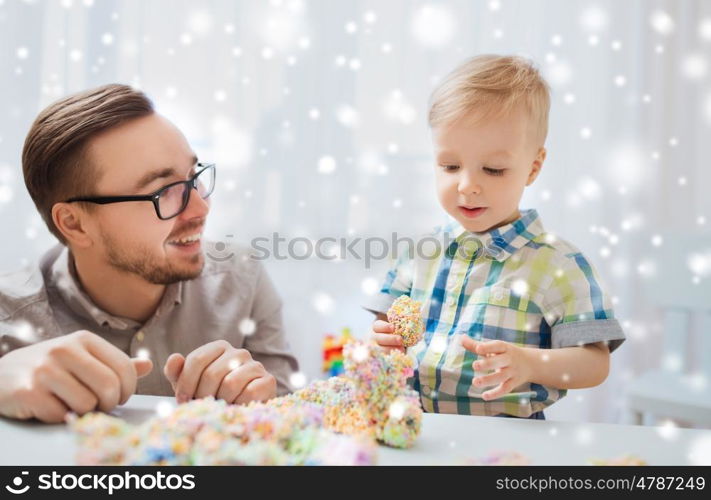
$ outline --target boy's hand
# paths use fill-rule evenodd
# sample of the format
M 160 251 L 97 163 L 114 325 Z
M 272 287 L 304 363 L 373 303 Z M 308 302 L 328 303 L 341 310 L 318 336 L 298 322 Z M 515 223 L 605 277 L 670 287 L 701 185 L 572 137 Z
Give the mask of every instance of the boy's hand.
M 472 385 L 476 387 L 484 387 L 496 385 L 496 387 L 483 393 L 482 398 L 487 401 L 501 397 L 509 393 L 516 387 L 530 380 L 530 364 L 525 349 L 507 342 L 496 340 L 482 342 L 463 335 L 461 342 L 464 348 L 480 357 L 473 364 L 473 369 L 477 372 L 495 370 L 494 373 L 475 377 L 472 381 Z
M 227 401 L 229 403 L 243 404 L 252 401 L 263 401 L 276 397 L 276 379 L 268 373 L 262 364 L 252 359 L 251 355 L 247 350 L 234 348 L 228 341 L 218 340 L 204 345 L 194 350 L 185 357 L 178 353 L 173 353 L 166 362 L 164 372 L 174 389 L 178 403 L 183 403 L 195 398 L 202 398 L 210 396 Z
M 382 348 L 388 351 L 393 350 L 398 350 L 404 353 L 405 351 L 403 344 L 402 338 L 400 335 L 394 334 L 394 325 L 383 320 L 379 319 L 373 323 L 370 337 Z

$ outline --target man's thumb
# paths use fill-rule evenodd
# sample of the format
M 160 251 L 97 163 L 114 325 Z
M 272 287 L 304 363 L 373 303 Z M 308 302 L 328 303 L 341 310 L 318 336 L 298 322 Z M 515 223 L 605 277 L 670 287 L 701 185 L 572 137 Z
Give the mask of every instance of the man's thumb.
M 138 358 L 132 358 L 131 360 L 133 364 L 136 371 L 138 378 L 142 377 L 146 375 L 151 371 L 153 367 L 153 363 L 150 359 Z
M 168 358 L 164 367 L 164 374 L 175 390 L 175 384 L 176 384 L 181 373 L 185 362 L 185 359 L 182 354 L 178 353 L 173 353 Z

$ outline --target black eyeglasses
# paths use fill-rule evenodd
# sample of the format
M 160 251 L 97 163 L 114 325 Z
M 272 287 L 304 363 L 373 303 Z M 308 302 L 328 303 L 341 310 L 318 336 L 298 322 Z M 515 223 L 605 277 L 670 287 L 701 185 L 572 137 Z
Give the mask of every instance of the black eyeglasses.
M 195 189 L 202 199 L 207 199 L 214 190 L 216 173 L 214 164 L 206 164 L 198 163 L 197 168 L 201 169 L 190 179 L 169 184 L 151 194 L 144 195 L 122 196 L 92 197 L 77 197 L 69 199 L 65 203 L 78 202 L 87 202 L 99 204 L 106 204 L 135 201 L 151 201 L 159 219 L 166 220 L 175 217 L 184 211 L 189 201 L 191 189 Z

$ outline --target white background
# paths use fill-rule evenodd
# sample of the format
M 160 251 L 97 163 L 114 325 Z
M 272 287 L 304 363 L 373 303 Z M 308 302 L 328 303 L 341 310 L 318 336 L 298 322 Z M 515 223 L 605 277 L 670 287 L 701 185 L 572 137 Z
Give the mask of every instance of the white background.
M 2 226 L 0 273 L 32 263 L 53 243 L 24 188 L 19 158 L 25 134 L 40 109 L 65 94 L 112 81 L 138 85 L 152 97 L 160 111 L 179 125 L 202 160 L 218 162 L 219 174 L 207 235 L 213 239 L 246 243 L 256 236 L 321 237 L 415 236 L 446 220 L 435 199 L 430 139 L 426 123 L 427 99 L 435 83 L 465 57 L 481 53 L 515 53 L 534 58 L 553 88 L 547 162 L 539 179 L 526 193 L 521 208 L 538 208 L 546 227 L 580 247 L 594 263 L 616 299 L 616 313 L 624 325 L 629 339 L 613 356 L 611 376 L 598 388 L 573 392 L 545 413 L 552 419 L 617 422 L 625 420 L 623 390 L 631 378 L 663 362 L 661 312 L 646 297 L 645 290 L 664 285 L 655 280 L 657 270 L 673 261 L 684 269 L 676 278 L 687 294 L 708 285 L 711 243 L 663 257 L 666 244 L 676 234 L 705 236 L 711 223 L 709 144 L 711 97 L 708 66 L 711 43 L 711 2 L 693 1 L 337 1 L 40 1 L 0 0 L 0 222 Z M 379 285 L 389 264 L 386 258 L 367 269 L 363 261 L 330 262 L 316 259 L 265 262 L 283 297 L 289 339 L 309 379 L 320 376 L 320 345 L 323 334 L 349 325 L 359 337 L 366 333 L 372 317 L 358 306 Z M 698 369 L 694 356 L 683 368 Z M 691 351 L 702 344 L 697 331 Z

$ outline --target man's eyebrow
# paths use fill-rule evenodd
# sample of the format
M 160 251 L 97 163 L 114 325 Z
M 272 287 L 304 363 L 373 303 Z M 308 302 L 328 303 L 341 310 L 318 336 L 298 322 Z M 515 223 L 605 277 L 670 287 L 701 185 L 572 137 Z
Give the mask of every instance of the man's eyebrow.
M 163 178 L 169 178 L 178 175 L 174 168 L 164 168 L 164 169 L 153 171 L 147 173 L 137 182 L 135 190 L 140 190 L 151 184 L 155 180 Z
M 161 169 L 149 172 L 144 175 L 137 183 L 135 189 L 140 190 L 151 184 L 154 181 L 158 179 L 174 177 L 179 175 L 176 170 L 177 169 L 171 167 Z M 197 157 L 193 156 L 191 159 L 193 168 L 198 162 Z

